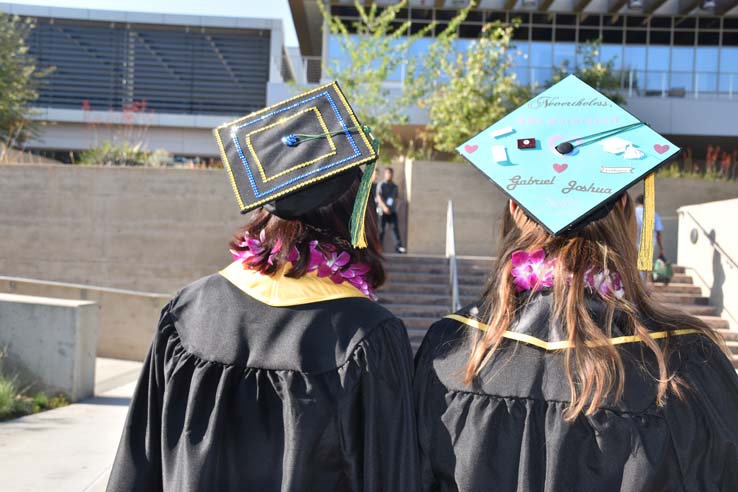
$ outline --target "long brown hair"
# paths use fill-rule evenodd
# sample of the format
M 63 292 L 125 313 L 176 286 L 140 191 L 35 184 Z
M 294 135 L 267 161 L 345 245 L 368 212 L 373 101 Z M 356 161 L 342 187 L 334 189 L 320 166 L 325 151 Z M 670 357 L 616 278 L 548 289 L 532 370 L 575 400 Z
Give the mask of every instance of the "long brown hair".
M 288 262 L 287 258 L 292 245 L 299 251 L 299 258 L 286 273 L 287 277 L 298 278 L 303 276 L 308 272 L 309 260 L 309 243 L 314 240 L 319 241 L 319 248 L 333 247 L 338 251 L 346 251 L 351 257 L 351 262 L 366 264 L 370 269 L 364 278 L 375 290 L 385 282 L 385 273 L 382 262 L 381 248 L 378 238 L 376 218 L 372 207 L 367 207 L 365 218 L 365 225 L 368 247 L 364 249 L 356 249 L 351 246 L 349 225 L 360 180 L 358 176 L 350 188 L 334 202 L 306 213 L 297 219 L 288 220 L 280 218 L 263 209 L 254 212 L 249 223 L 236 232 L 230 242 L 230 249 L 238 251 L 243 250 L 241 243 L 245 234 L 253 238 L 258 238 L 264 232 L 263 246 L 269 252 L 281 241 L 281 247 L 270 263 L 266 254 L 261 260 L 249 264 L 249 268 L 257 270 L 266 275 L 273 275 Z
M 571 395 L 571 403 L 565 415 L 566 420 L 574 420 L 579 414 L 592 415 L 608 396 L 617 402 L 623 396 L 625 373 L 623 361 L 618 350 L 610 343 L 616 312 L 618 316 L 618 328 L 628 334 L 640 336 L 648 350 L 654 355 L 658 371 L 657 403 L 662 406 L 669 391 L 681 396 L 681 382 L 671 372 L 667 362 L 673 347 L 668 338 L 661 345 L 648 336 L 645 320 L 662 330 L 689 328 L 696 329 L 722 347 L 721 337 L 699 319 L 661 305 L 651 297 L 644 287 L 636 267 L 637 253 L 635 246 L 636 225 L 633 204 L 629 196 L 625 193 L 606 216 L 587 225 L 574 234 L 554 237 L 532 220 L 518 206 L 512 215 L 508 206 L 503 219 L 503 239 L 497 263 L 485 292 L 481 311 L 487 319 L 490 328 L 483 332 L 477 331 L 465 375 L 465 382 L 469 385 L 494 355 L 519 310 L 532 297 L 516 294 L 512 281 L 510 257 L 515 250 L 532 251 L 543 248 L 549 257 L 555 257 L 553 296 L 554 308 L 553 319 L 559 321 L 567 334 L 570 348 L 564 349 L 564 363 Z M 603 296 L 606 323 L 603 327 L 595 321 L 585 302 L 585 271 L 592 266 L 620 274 L 625 293 L 622 298 Z M 645 359 L 641 361 L 646 370 Z

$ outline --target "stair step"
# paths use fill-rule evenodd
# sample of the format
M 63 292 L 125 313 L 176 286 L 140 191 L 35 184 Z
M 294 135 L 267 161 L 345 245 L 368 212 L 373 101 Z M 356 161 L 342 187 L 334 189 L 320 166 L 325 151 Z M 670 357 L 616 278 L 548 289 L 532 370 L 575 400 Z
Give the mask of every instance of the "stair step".
M 653 293 L 673 293 L 688 294 L 701 295 L 702 291 L 701 291 L 700 287 L 692 284 L 677 284 L 671 283 L 667 285 L 660 283 L 651 283 L 647 286 L 652 290 Z
M 388 282 L 423 283 L 433 283 L 449 286 L 449 277 L 448 273 L 427 273 L 417 270 L 413 272 L 396 272 L 388 271 L 387 276 Z M 488 278 L 487 274 L 468 274 L 459 277 L 459 285 L 475 285 L 482 286 Z
M 398 317 L 402 319 L 406 317 L 424 317 L 437 319 L 449 314 L 449 306 L 445 305 L 434 305 L 412 304 L 393 304 L 387 306 L 390 311 Z
M 654 298 L 663 303 L 669 304 L 688 305 L 708 305 L 709 301 L 707 297 L 688 294 L 676 293 L 665 293 L 659 292 L 654 294 Z
M 731 354 L 738 356 L 738 341 L 733 340 L 727 341 L 726 339 L 726 345 Z
M 385 271 L 389 277 L 395 274 L 412 273 L 419 273 L 443 275 L 448 279 L 450 274 L 450 270 L 447 264 L 435 265 L 395 264 L 397 265 L 385 265 Z M 457 272 L 459 279 L 467 277 L 480 278 L 486 279 L 492 271 L 488 269 L 478 269 L 470 267 L 459 266 Z
M 448 283 L 438 284 L 440 283 L 424 283 L 402 282 L 390 280 L 380 288 L 379 292 L 398 293 L 438 294 L 443 293 L 450 296 L 450 288 Z M 481 293 L 483 286 L 481 283 L 480 285 L 460 285 L 459 288 L 460 295 L 477 296 Z
M 448 293 L 438 294 L 401 293 L 400 293 L 379 291 L 378 294 L 378 301 L 392 311 L 392 306 L 399 304 L 414 304 L 418 305 L 447 306 L 450 308 L 450 301 L 451 297 Z
M 717 316 L 718 310 L 714 306 L 704 305 L 676 304 L 665 303 L 665 305 L 673 309 L 688 313 L 688 314 L 698 316 Z
M 730 326 L 728 321 L 718 316 L 699 315 L 696 317 L 704 322 L 713 329 L 718 330 L 722 333 L 729 331 Z
M 440 318 L 436 317 L 415 316 L 406 316 L 400 317 L 408 330 L 412 329 L 419 330 L 426 330 L 434 323 Z
M 717 329 L 716 332 L 727 342 L 731 342 L 738 343 L 738 331 L 727 329 Z
M 671 280 L 670 285 L 673 284 L 693 284 L 693 280 L 692 277 L 688 275 L 683 273 L 679 274 L 675 273 Z

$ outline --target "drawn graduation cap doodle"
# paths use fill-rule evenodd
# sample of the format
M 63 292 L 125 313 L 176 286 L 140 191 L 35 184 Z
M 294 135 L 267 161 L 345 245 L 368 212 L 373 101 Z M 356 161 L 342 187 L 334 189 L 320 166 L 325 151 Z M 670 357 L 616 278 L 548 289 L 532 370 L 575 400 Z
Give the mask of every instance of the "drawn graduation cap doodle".
M 644 223 L 639 258 L 639 270 L 652 269 L 654 198 L 653 172 L 678 155 L 681 149 L 574 75 L 570 75 L 459 146 L 457 151 L 484 174 L 552 235 L 572 234 L 590 222 L 605 216 L 621 193 L 645 177 Z M 503 145 L 510 160 L 517 166 L 502 166 L 488 153 L 481 150 Z M 518 134 L 545 144 L 535 149 L 519 145 Z
M 226 169 L 242 213 L 263 207 L 279 217 L 286 219 L 298 218 L 305 213 L 333 202 L 349 189 L 360 174 L 360 165 L 367 165 L 357 195 L 350 225 L 352 245 L 359 248 L 366 247 L 364 220 L 379 143 L 368 127 L 362 126 L 336 81 L 332 82 L 223 125 L 213 130 Z

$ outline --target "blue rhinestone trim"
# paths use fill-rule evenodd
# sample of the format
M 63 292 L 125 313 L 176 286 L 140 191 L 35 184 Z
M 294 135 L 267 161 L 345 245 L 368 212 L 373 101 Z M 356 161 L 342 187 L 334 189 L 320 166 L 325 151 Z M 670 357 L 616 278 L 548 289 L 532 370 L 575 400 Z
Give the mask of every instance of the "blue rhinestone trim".
M 321 172 L 335 167 L 357 157 L 361 156 L 361 152 L 350 132 L 334 101 L 329 92 L 325 91 L 317 94 L 293 104 L 269 113 L 267 113 L 254 120 L 232 128 L 231 135 L 235 147 L 248 175 L 249 180 L 256 197 L 261 198 L 276 192 L 297 182 Z M 282 112 L 290 110 L 319 98 L 320 97 L 325 97 L 331 106 L 337 118 L 341 125 L 348 140 L 354 151 L 353 155 L 344 158 L 337 161 L 320 167 L 293 178 L 281 184 L 264 191 L 259 191 L 254 176 L 236 135 L 237 130 L 264 120 Z

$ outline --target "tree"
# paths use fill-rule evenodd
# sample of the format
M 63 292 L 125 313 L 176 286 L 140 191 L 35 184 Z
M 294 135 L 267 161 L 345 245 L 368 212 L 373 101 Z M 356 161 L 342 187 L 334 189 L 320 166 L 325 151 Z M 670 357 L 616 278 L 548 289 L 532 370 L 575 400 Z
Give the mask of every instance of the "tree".
M 29 55 L 26 40 L 34 25 L 32 21 L 9 15 L 0 12 L 0 160 L 2 160 L 7 148 L 19 145 L 35 134 L 38 124 L 30 118 L 32 111 L 30 104 L 38 98 L 38 89 L 43 79 L 51 70 L 38 70 L 34 59 Z
M 414 33 L 410 33 L 411 22 L 397 20 L 398 12 L 407 6 L 407 0 L 400 1 L 396 4 L 380 9 L 373 3 L 367 8 L 362 1 L 355 0 L 354 4 L 360 19 L 348 25 L 332 14 L 321 0 L 317 4 L 332 34 L 336 35 L 342 49 L 348 56 L 351 64 L 325 63 L 324 74 L 329 78 L 338 80 L 354 108 L 361 116 L 362 122 L 370 126 L 380 141 L 389 144 L 397 150 L 402 149 L 401 139 L 394 131 L 394 127 L 408 123 L 407 109 L 416 103 L 419 92 L 415 89 L 407 91 L 407 83 L 399 84 L 393 92 L 386 82 L 391 74 L 404 70 L 410 79 L 414 78 L 410 73 L 420 66 L 416 58 L 409 56 L 411 46 L 419 39 L 430 34 L 435 26 L 434 22 Z M 457 19 L 464 19 L 475 2 L 471 2 L 470 6 L 458 12 Z M 443 36 L 455 36 L 455 28 L 450 25 L 442 32 Z
M 418 89 L 419 105 L 428 109 L 430 120 L 428 129 L 435 148 L 440 151 L 451 152 L 461 143 L 500 119 L 529 99 L 531 94 L 529 89 L 519 84 L 512 70 L 513 62 L 511 40 L 515 25 L 496 23 L 484 25 L 479 38 L 470 42 L 465 50 L 458 50 L 453 36 L 439 37 L 438 42 L 432 45 L 425 59 L 425 69 L 418 72 L 416 78 L 409 83 Z
M 594 40 L 577 45 L 576 51 L 577 57 L 582 62 L 576 63 L 575 71 L 571 72 L 569 60 L 565 60 L 555 71 L 551 84 L 552 85 L 572 73 L 588 84 L 601 92 L 607 97 L 617 104 L 624 105 L 626 101 L 621 92 L 620 74 L 615 72 L 615 57 L 603 62 L 599 60 L 601 40 Z

